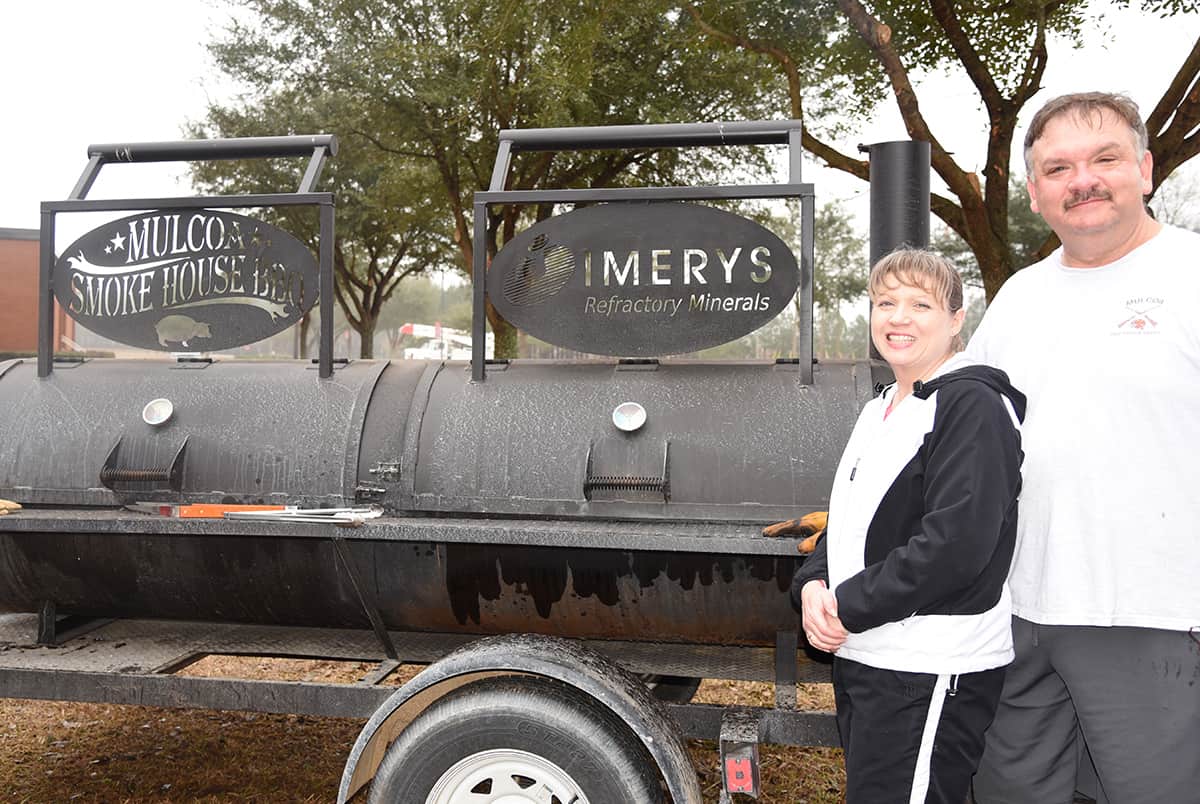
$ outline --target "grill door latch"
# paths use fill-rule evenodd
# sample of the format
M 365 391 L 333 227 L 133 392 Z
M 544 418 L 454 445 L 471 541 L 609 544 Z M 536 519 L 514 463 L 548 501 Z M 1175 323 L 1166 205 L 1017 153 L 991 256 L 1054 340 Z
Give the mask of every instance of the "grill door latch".
M 99 474 L 99 481 L 106 488 L 115 491 L 118 484 L 145 484 L 160 488 L 165 487 L 177 492 L 182 489 L 182 474 L 183 460 L 188 440 L 188 436 L 182 440 L 168 465 L 155 467 L 123 465 L 121 457 L 122 436 L 111 449 Z M 127 451 L 143 453 L 148 450 L 134 449 Z
M 670 502 L 670 441 L 666 440 L 664 446 L 661 475 L 657 477 L 644 475 L 618 474 L 594 474 L 593 459 L 594 442 L 589 444 L 586 460 L 586 472 L 583 490 L 584 499 L 591 502 L 593 491 L 635 491 L 661 493 L 664 502 Z

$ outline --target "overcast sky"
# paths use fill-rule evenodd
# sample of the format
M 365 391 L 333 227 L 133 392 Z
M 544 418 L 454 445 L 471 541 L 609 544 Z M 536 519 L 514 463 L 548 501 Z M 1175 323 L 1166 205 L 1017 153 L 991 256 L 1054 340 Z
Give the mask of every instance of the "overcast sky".
M 66 198 L 86 163 L 86 148 L 91 143 L 138 142 L 181 139 L 186 120 L 203 118 L 208 100 L 223 100 L 232 89 L 214 72 L 205 47 L 229 14 L 220 0 L 46 0 L 6 5 L 0 39 L 0 74 L 3 78 L 5 116 L 0 154 L 0 227 L 37 228 L 40 201 Z M 1128 92 L 1148 113 L 1200 32 L 1200 15 L 1164 21 L 1134 11 L 1109 12 L 1102 24 L 1116 34 L 1109 40 L 1094 31 L 1092 44 L 1078 53 L 1060 44 L 1052 45 L 1043 93 L 1027 107 L 1026 119 L 1044 98 L 1070 91 L 1104 89 Z M 959 76 L 932 80 L 917 87 L 922 106 L 936 135 L 966 169 L 975 169 L 981 159 L 985 122 L 972 86 Z M 186 194 L 179 165 L 150 164 L 106 166 L 89 198 Z M 816 182 L 819 199 L 863 196 L 866 185 L 808 164 L 804 180 Z M 907 138 L 893 105 L 888 105 L 873 122 L 845 145 Z
M 87 145 L 96 143 L 180 140 L 186 120 L 203 118 L 211 91 L 220 100 L 222 85 L 208 58 L 206 46 L 220 16 L 217 5 L 206 0 L 46 0 L 6 4 L 0 35 L 0 59 L 5 115 L 0 153 L 0 227 L 38 228 L 41 201 L 66 199 L 87 162 Z M 104 168 L 89 197 L 131 197 L 160 190 L 169 195 L 181 194 L 178 165 L 115 165 Z

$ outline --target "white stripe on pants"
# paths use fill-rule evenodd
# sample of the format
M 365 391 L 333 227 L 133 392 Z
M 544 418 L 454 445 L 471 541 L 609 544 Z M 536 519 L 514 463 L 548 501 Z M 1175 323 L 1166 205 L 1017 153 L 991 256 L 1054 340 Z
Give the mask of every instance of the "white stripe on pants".
M 923 730 L 913 780 L 913 784 L 908 804 L 924 804 L 928 791 L 933 747 L 945 700 L 952 676 L 947 673 L 937 676 Z

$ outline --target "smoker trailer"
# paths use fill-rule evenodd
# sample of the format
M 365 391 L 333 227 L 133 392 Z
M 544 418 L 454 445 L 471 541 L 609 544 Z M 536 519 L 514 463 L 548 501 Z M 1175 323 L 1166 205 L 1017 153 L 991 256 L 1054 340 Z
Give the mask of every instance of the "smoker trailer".
M 799 561 L 796 538 L 764 539 L 762 525 L 825 508 L 836 462 L 857 414 L 885 373 L 878 361 L 815 362 L 808 314 L 795 360 L 716 364 L 647 356 L 657 343 L 684 352 L 713 342 L 694 316 L 677 327 L 662 312 L 648 336 L 607 312 L 591 332 L 573 316 L 530 327 L 611 356 L 584 361 L 489 361 L 483 355 L 485 301 L 506 305 L 516 319 L 552 296 L 556 310 L 570 306 L 567 275 L 603 276 L 607 302 L 579 302 L 616 308 L 641 278 L 643 311 L 669 311 L 682 276 L 709 291 L 774 293 L 776 309 L 797 293 L 807 316 L 812 300 L 813 190 L 799 181 L 799 122 L 502 131 L 492 186 L 475 200 L 475 338 L 471 362 L 332 359 L 332 195 L 312 190 L 337 141 L 327 136 L 90 147 L 88 166 L 69 200 L 43 204 L 41 325 L 39 359 L 0 361 L 0 495 L 25 507 L 0 519 L 0 615 L 0 696 L 368 717 L 346 765 L 338 799 L 409 802 L 701 801 L 683 737 L 721 740 L 724 792 L 758 795 L 757 743 L 837 744 L 831 713 L 796 712 L 796 682 L 828 679 L 827 666 L 801 644 L 787 589 Z M 745 145 L 787 144 L 791 170 L 788 183 L 750 186 L 505 191 L 508 160 L 516 151 Z M 183 357 L 171 362 L 104 359 L 55 362 L 50 349 L 51 294 L 87 325 L 165 351 L 217 343 L 244 309 L 288 326 L 320 298 L 321 334 L 317 365 Z M 300 192 L 253 196 L 105 201 L 84 198 L 99 169 L 109 162 L 310 155 Z M 356 685 L 189 678 L 172 672 L 211 652 L 377 660 L 379 670 Z M 918 241 L 927 233 L 927 206 L 883 201 L 888 193 L 929 182 L 919 145 L 889 143 L 871 158 L 889 164 L 873 191 L 873 240 Z M 383 515 L 354 528 L 296 517 L 195 519 L 130 511 L 132 504 L 276 504 L 314 508 L 372 507 Z M 799 263 L 755 223 L 690 201 L 789 197 L 801 200 L 803 239 Z M 319 262 L 293 281 L 287 271 L 313 255 L 287 251 L 287 235 L 246 217 L 209 211 L 293 205 L 314 207 L 320 223 Z M 580 210 L 540 223 L 505 247 L 485 276 L 483 226 L 489 210 L 505 204 L 582 205 Z M 701 677 L 775 681 L 775 706 L 730 708 L 686 703 Z M 55 253 L 55 223 L 62 213 L 136 211 L 113 239 L 103 227 Z M 378 684 L 402 662 L 428 663 L 426 670 L 399 689 Z M 209 265 L 208 298 L 193 299 L 182 278 Z M 755 302 L 757 318 L 711 315 L 718 330 L 757 325 L 764 303 Z M 92 254 L 105 239 L 133 268 Z M 752 283 L 735 287 L 739 253 Z

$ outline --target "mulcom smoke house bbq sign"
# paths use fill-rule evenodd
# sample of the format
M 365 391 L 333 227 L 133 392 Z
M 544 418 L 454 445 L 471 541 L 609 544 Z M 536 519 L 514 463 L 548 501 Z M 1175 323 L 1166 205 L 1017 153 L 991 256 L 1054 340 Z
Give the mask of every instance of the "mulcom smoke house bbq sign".
M 74 319 L 97 334 L 137 347 L 170 351 L 215 351 L 254 342 L 294 325 L 317 301 L 318 269 L 310 249 L 289 233 L 258 220 L 228 212 L 192 209 L 151 211 L 107 223 L 78 238 L 57 260 L 54 277 L 54 296 Z
M 795 293 L 800 277 L 793 253 L 777 236 L 753 221 L 710 207 L 681 203 L 613 203 L 580 209 L 542 221 L 513 238 L 494 258 L 487 277 L 489 297 L 502 315 L 516 326 L 545 341 L 589 353 L 634 357 L 674 354 L 720 345 L 749 333 L 778 315 Z

